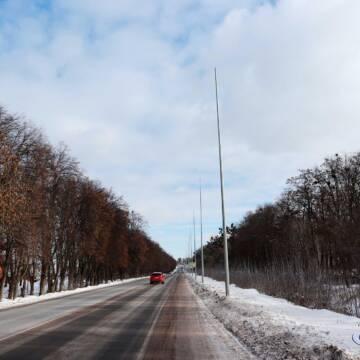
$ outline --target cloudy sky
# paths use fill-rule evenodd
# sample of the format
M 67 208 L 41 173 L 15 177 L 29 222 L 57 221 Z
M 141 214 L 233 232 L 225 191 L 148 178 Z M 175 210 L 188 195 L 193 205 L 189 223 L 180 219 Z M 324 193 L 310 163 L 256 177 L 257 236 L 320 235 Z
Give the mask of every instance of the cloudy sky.
M 205 239 L 216 232 L 221 222 L 217 154 L 213 67 L 218 68 L 225 179 L 227 223 L 239 221 L 244 214 L 259 204 L 272 201 L 278 197 L 288 177 L 296 174 L 298 169 L 319 164 L 326 155 L 359 151 L 360 145 L 360 1 L 356 0 L 111 0 L 0 0 L 0 103 L 13 113 L 21 114 L 42 129 L 52 143 L 66 142 L 86 173 L 123 196 L 130 206 L 146 218 L 150 235 L 174 256 L 185 256 L 194 209 L 198 219 L 198 183 L 201 176 L 203 181 L 204 223 Z

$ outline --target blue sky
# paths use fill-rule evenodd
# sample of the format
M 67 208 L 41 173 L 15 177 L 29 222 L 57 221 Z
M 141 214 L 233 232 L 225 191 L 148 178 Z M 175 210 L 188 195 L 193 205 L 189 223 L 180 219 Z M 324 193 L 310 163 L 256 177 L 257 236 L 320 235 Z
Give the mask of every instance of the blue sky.
M 203 180 L 205 240 L 217 232 L 221 222 L 217 153 L 213 69 L 217 65 L 220 84 L 220 107 L 223 132 L 226 208 L 228 223 L 239 221 L 246 212 L 265 202 L 273 201 L 285 186 L 286 179 L 296 174 L 297 169 L 317 165 L 325 155 L 358 151 L 360 104 L 356 95 L 360 93 L 360 53 L 358 41 L 360 33 L 357 16 L 360 6 L 359 1 L 323 0 L 281 0 L 274 2 L 247 0 L 140 0 L 136 2 L 129 0 L 63 0 L 45 1 L 23 0 L 0 0 L 0 103 L 12 112 L 22 114 L 43 130 L 52 143 L 65 142 L 80 162 L 85 172 L 123 196 L 130 206 L 145 217 L 149 234 L 175 257 L 185 255 L 194 209 L 198 220 L 198 178 Z

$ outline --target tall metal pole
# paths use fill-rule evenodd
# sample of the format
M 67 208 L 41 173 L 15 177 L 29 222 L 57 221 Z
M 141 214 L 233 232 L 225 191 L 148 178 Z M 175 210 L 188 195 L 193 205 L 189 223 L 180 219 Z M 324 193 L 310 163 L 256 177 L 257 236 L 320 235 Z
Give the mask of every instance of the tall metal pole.
M 197 278 L 197 270 L 196 253 L 196 236 L 195 219 L 195 211 L 193 214 L 193 232 L 194 248 L 194 271 L 195 281 Z
M 191 254 L 191 239 L 189 236 L 188 243 L 188 256 L 187 267 L 187 271 L 190 271 L 189 266 L 190 268 Z
M 190 236 L 189 239 L 189 271 L 192 276 L 193 271 L 192 260 L 192 249 L 191 242 L 192 240 Z
M 230 292 L 229 291 L 229 274 L 228 253 L 228 249 L 226 229 L 225 215 L 224 196 L 223 181 L 222 158 L 221 146 L 220 123 L 219 114 L 218 95 L 217 74 L 216 69 L 214 69 L 215 79 L 216 105 L 217 115 L 217 120 L 218 140 L 219 162 L 220 179 L 221 191 L 221 196 L 222 218 L 223 240 L 224 248 L 224 254 L 225 276 L 225 288 L 226 296 L 229 296 Z
M 186 257 L 186 261 L 187 269 L 188 271 L 189 263 L 189 255 L 190 257 L 189 253 L 190 255 L 189 243 L 189 239 L 187 239 L 187 246 Z
M 200 232 L 201 250 L 201 269 L 202 283 L 204 283 L 204 261 L 203 244 L 203 232 L 202 213 L 202 189 L 201 178 L 200 180 Z
M 189 254 L 190 264 L 190 272 L 193 273 L 193 258 L 192 243 L 191 230 L 189 233 L 189 242 L 190 250 Z

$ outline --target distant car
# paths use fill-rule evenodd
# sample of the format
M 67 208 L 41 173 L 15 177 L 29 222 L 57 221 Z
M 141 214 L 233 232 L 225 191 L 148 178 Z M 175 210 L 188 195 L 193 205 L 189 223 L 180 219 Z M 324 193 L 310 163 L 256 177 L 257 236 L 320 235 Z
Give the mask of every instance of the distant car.
M 150 277 L 150 284 L 159 283 L 164 284 L 165 280 L 165 275 L 161 272 L 153 272 Z

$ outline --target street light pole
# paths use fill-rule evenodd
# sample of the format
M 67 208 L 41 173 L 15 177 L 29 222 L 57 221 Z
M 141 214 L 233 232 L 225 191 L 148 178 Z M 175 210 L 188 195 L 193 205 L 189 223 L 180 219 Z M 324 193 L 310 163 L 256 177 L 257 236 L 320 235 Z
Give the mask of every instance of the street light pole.
M 229 296 L 230 292 L 229 291 L 229 274 L 228 253 L 228 249 L 226 229 L 225 214 L 224 198 L 223 179 L 222 160 L 221 145 L 220 124 L 219 113 L 218 96 L 217 73 L 215 68 L 214 70 L 215 80 L 216 104 L 217 116 L 218 143 L 219 161 L 220 182 L 221 190 L 221 196 L 222 218 L 223 240 L 224 250 L 224 254 L 225 276 L 225 288 L 226 296 Z
M 191 253 L 191 238 L 189 235 L 188 242 L 188 269 L 186 270 L 190 271 L 191 274 L 192 271 L 192 264 L 191 264 L 192 260 Z M 190 267 L 191 266 L 191 269 Z
M 196 237 L 195 220 L 195 211 L 193 214 L 193 228 L 194 250 L 194 270 L 195 282 L 197 278 L 197 270 L 196 253 Z
M 202 213 L 202 189 L 201 178 L 200 180 L 200 232 L 201 250 L 201 267 L 202 283 L 204 283 L 204 261 L 203 244 L 203 232 Z

